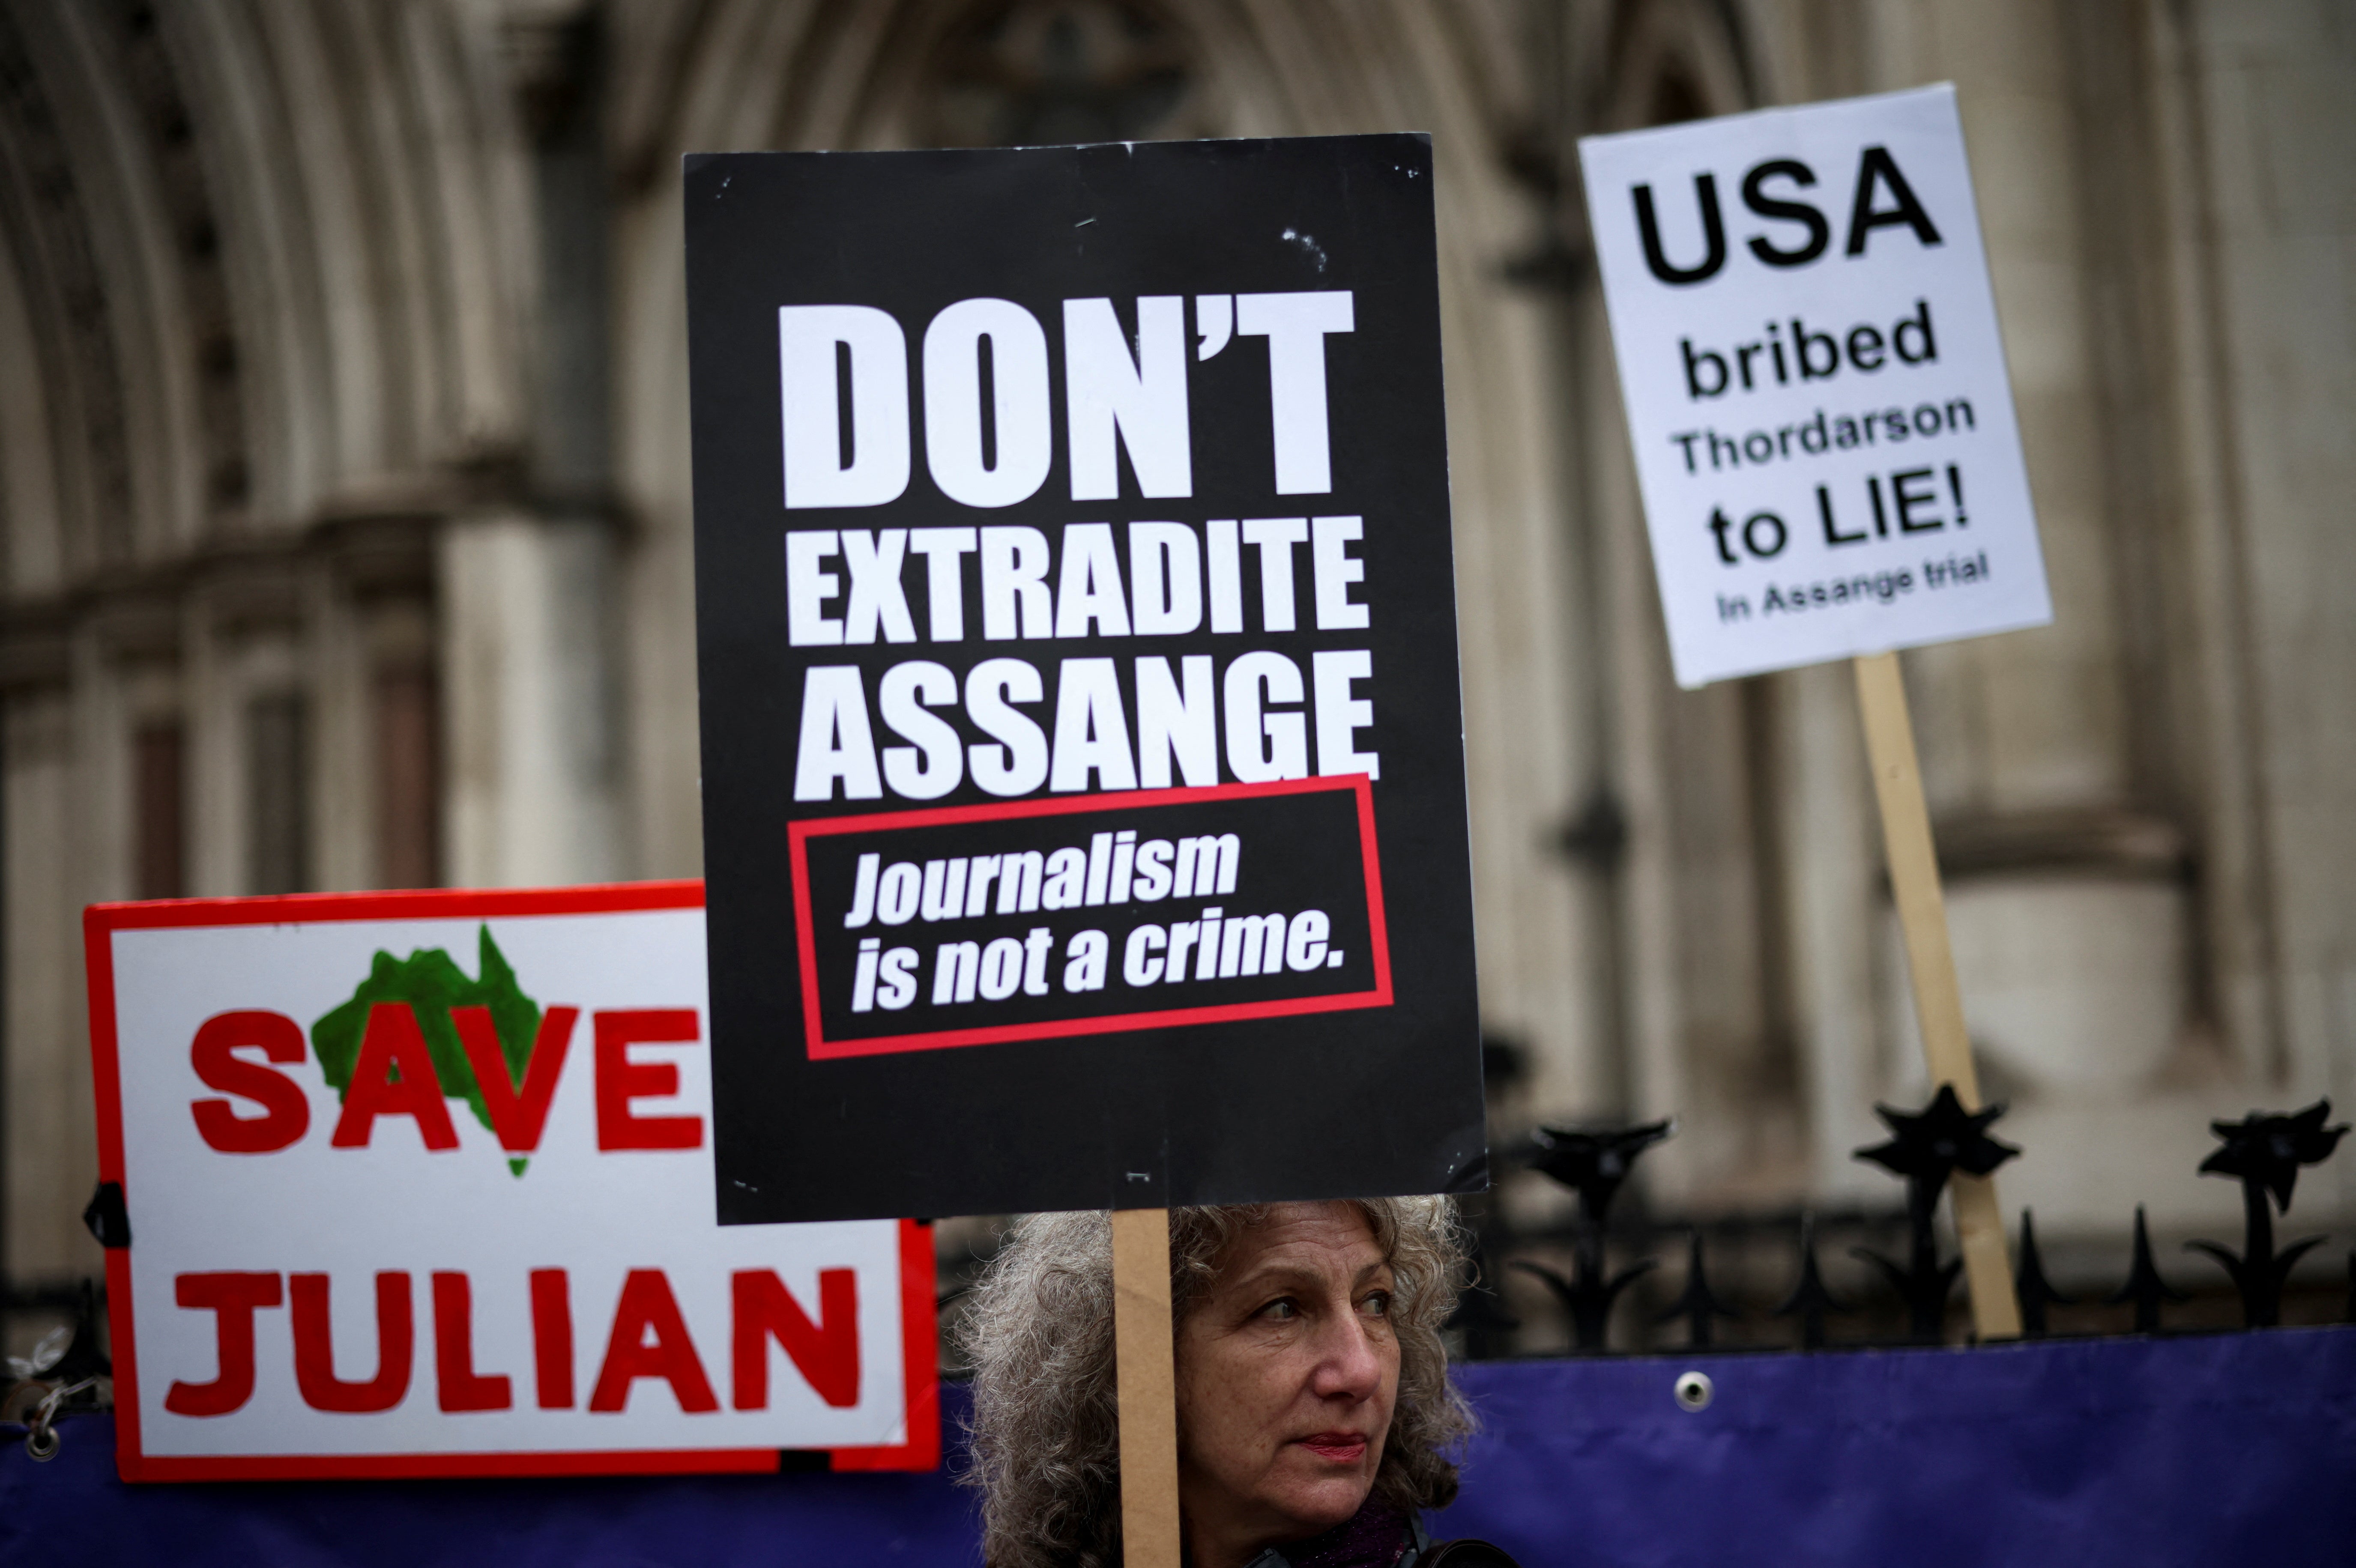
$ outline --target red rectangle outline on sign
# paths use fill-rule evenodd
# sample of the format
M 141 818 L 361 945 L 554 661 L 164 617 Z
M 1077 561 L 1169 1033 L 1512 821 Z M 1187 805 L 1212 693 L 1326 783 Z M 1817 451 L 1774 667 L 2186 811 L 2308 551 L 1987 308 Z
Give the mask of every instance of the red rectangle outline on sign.
M 705 901 L 701 880 L 671 880 L 540 890 L 436 890 L 93 904 L 84 911 L 85 950 L 101 1180 L 124 1184 L 123 1111 L 111 936 L 117 931 L 392 919 L 478 918 L 701 909 Z M 417 1478 L 776 1472 L 779 1449 L 739 1448 L 352 1455 L 152 1456 L 143 1452 L 129 1248 L 111 1248 L 105 1253 L 120 1477 L 128 1482 L 337 1478 Z M 931 1470 L 940 1464 L 934 1253 L 930 1226 L 902 1219 L 898 1234 L 905 1431 L 902 1444 L 830 1449 L 831 1467 L 841 1470 Z
M 1023 800 L 1010 803 L 797 820 L 787 826 L 808 1056 L 822 1060 L 1391 1006 L 1394 1000 L 1370 779 L 1362 773 L 1256 783 Z M 971 1027 L 847 1040 L 826 1040 L 820 1014 L 806 845 L 812 837 L 931 827 L 962 822 L 1076 814 L 1341 790 L 1355 794 L 1375 975 L 1373 988 L 1353 993 L 1087 1017 L 1033 1023 Z

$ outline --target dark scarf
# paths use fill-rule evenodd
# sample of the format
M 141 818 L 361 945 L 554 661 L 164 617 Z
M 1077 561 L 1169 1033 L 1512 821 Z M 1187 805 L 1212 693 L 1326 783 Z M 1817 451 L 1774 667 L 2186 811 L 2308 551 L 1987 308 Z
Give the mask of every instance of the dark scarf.
M 1416 1545 L 1415 1532 L 1409 1517 L 1371 1497 L 1350 1520 L 1309 1540 L 1269 1549 L 1255 1559 L 1249 1568 L 1394 1568 Z

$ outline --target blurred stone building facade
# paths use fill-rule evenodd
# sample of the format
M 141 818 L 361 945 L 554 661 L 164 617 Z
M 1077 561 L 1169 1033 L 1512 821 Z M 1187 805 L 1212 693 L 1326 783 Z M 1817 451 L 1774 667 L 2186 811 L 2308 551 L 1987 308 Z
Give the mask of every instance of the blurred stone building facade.
M 2163 1232 L 2232 1225 L 2233 1189 L 2194 1177 L 2210 1118 L 2356 1090 L 2356 586 L 2345 511 L 2356 487 L 2356 13 L 2326 0 L 0 0 L 0 1260 L 19 1282 L 89 1273 L 98 1256 L 77 1218 L 95 1178 L 79 913 L 92 900 L 423 885 L 520 885 L 691 875 L 701 869 L 679 158 L 687 150 L 927 145 L 1417 129 L 1434 134 L 1483 997 L 1489 1028 L 1523 1068 L 1498 1096 L 1501 1139 L 1533 1122 L 1676 1115 L 1682 1134 L 1649 1162 L 1653 1204 L 1692 1215 L 1890 1196 L 1849 1151 L 1875 1136 L 1870 1104 L 1923 1093 L 1848 672 L 1837 666 L 1680 693 L 1672 686 L 1576 182 L 1580 134 L 1948 79 L 1958 83 L 2057 603 L 2052 628 L 1907 655 L 1982 1072 L 2026 1155 L 2002 1179 L 2050 1236 L 2117 1239 L 2139 1200 Z M 2356 1223 L 2356 1160 L 2342 1158 L 2301 1189 L 2307 1229 Z

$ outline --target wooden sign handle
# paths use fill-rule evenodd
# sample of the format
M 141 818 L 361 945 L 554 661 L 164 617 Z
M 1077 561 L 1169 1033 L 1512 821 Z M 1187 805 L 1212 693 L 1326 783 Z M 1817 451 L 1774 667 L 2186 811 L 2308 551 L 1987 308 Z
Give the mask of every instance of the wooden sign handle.
M 1168 1211 L 1162 1208 L 1111 1212 L 1123 1559 L 1126 1568 L 1181 1568 Z
M 1854 664 L 1868 749 L 1879 802 L 1893 895 L 1904 940 L 1920 1030 L 1933 1084 L 1952 1084 L 1965 1110 L 1978 1110 L 1981 1102 L 1954 960 L 1925 795 L 1898 657 L 1894 652 L 1856 657 Z M 1995 1181 L 1957 1170 L 1949 1184 L 1976 1328 L 1982 1340 L 2019 1338 L 2021 1326 Z

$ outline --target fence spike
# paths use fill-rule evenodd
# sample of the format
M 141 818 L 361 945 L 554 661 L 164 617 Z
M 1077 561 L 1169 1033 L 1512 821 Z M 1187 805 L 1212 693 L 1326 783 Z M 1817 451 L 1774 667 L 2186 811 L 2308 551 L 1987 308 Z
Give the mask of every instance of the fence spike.
M 2024 1207 L 2021 1217 L 2019 1260 L 2016 1274 L 2016 1288 L 2026 1338 L 2043 1338 L 2049 1331 L 2047 1307 L 2051 1305 L 2072 1305 L 2075 1299 L 2059 1292 L 2051 1283 L 2043 1268 L 2034 1230 L 2032 1211 Z
M 1697 1227 L 1690 1235 L 1688 1272 L 1684 1290 L 1673 1304 L 1655 1320 L 1664 1325 L 1682 1317 L 1688 1320 L 1688 1347 L 1708 1348 L 1714 1342 L 1713 1319 L 1721 1317 L 1736 1320 L 1740 1315 L 1716 1297 L 1708 1282 L 1704 1263 L 1702 1232 Z
M 2162 1300 L 2186 1301 L 2185 1294 L 2169 1286 L 2158 1271 L 2149 1241 L 2145 1205 L 2138 1204 L 2136 1211 L 2133 1259 L 2129 1277 L 2121 1289 L 2108 1299 L 2113 1304 L 2131 1302 L 2135 1305 L 2135 1332 L 2148 1334 L 2160 1331 L 2160 1305 Z
M 1846 1313 L 1851 1309 L 1832 1294 L 1823 1281 L 1817 1262 L 1815 1243 L 1815 1218 L 1812 1211 L 1803 1211 L 1799 1232 L 1801 1274 L 1792 1296 L 1772 1311 L 1777 1317 L 1796 1316 L 1800 1318 L 1803 1348 L 1811 1350 L 1823 1349 L 1826 1341 L 1825 1320 L 1828 1314 Z

